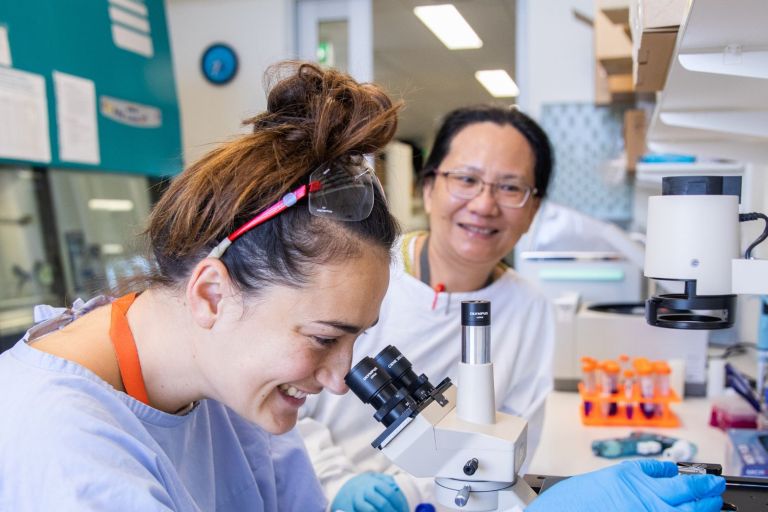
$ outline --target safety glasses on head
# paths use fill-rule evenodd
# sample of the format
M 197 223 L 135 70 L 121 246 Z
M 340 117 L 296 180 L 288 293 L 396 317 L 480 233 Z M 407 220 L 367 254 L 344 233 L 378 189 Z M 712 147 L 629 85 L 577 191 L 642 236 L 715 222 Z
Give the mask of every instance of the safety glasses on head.
M 366 219 L 372 211 L 374 202 L 374 186 L 378 187 L 381 193 L 381 186 L 372 168 L 364 156 L 358 155 L 319 168 L 310 174 L 309 182 L 284 195 L 281 199 L 238 228 L 223 240 L 209 253 L 207 257 L 220 258 L 230 245 L 239 237 L 294 205 L 300 200 L 307 196 L 309 212 L 313 215 L 339 221 L 358 221 Z

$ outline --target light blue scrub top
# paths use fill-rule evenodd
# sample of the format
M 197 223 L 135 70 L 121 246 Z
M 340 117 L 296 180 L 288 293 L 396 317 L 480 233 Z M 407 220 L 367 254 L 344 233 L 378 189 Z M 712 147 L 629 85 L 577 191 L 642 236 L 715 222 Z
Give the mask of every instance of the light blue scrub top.
M 171 415 L 152 408 L 115 389 L 83 366 L 31 348 L 22 340 L 0 357 L 0 511 L 211 511 L 224 512 L 287 511 L 320 511 L 326 508 L 326 502 L 300 438 L 295 431 L 279 436 L 270 435 L 216 401 L 204 400 L 186 415 Z

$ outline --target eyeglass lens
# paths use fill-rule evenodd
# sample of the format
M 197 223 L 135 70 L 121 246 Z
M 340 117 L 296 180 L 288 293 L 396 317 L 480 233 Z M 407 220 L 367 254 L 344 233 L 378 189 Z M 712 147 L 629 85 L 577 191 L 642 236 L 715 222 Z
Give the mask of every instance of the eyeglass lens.
M 371 213 L 374 201 L 372 172 L 370 168 L 358 166 L 347 167 L 335 166 L 316 171 L 310 175 L 310 182 L 316 181 L 320 183 L 319 190 L 309 193 L 309 205 L 310 211 L 313 215 L 346 221 L 358 221 L 367 218 Z
M 444 175 L 447 181 L 448 191 L 457 198 L 464 199 L 472 199 L 481 193 L 484 186 L 489 186 L 493 187 L 494 197 L 500 206 L 516 208 L 521 207 L 525 204 L 531 193 L 531 187 L 515 178 L 503 180 L 496 182 L 486 182 L 482 180 L 477 176 L 472 174 L 453 172 L 445 172 Z

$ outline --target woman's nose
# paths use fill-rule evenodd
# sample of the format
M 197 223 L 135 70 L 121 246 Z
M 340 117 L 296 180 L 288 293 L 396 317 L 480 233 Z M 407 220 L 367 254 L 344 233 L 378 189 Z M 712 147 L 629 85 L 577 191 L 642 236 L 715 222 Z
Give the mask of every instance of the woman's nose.
M 332 393 L 340 395 L 346 393 L 349 389 L 344 380 L 344 378 L 351 368 L 352 351 L 340 350 L 338 352 L 329 356 L 323 365 L 318 371 L 317 375 L 317 379 L 323 387 Z
M 468 202 L 467 206 L 472 212 L 485 215 L 494 214 L 498 209 L 498 205 L 496 201 L 494 192 L 495 192 L 493 184 L 483 183 L 480 192 L 472 199 Z

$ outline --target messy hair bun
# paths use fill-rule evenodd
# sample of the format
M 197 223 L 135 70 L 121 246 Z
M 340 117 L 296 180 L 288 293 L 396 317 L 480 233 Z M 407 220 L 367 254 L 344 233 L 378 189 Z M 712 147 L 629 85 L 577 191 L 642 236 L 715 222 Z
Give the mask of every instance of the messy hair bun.
M 175 178 L 152 212 L 147 232 L 158 269 L 155 283 L 174 284 L 186 278 L 194 265 L 235 228 L 276 201 L 320 166 L 354 156 L 379 152 L 390 141 L 396 130 L 399 104 L 394 104 L 379 86 L 355 82 L 348 74 L 309 63 L 289 61 L 270 66 L 265 76 L 268 93 L 268 110 L 244 122 L 253 126 L 252 132 L 217 147 Z M 389 249 L 397 234 L 397 226 L 377 190 L 374 210 L 369 218 L 359 222 L 334 222 L 310 216 L 305 206 L 290 208 L 237 240 L 222 259 L 242 289 L 257 290 L 267 284 L 279 283 L 300 286 L 309 276 L 302 269 L 360 249 L 360 242 L 371 242 Z
M 374 153 L 386 145 L 395 133 L 396 123 L 390 98 L 377 86 L 370 84 L 359 84 L 346 74 L 332 71 L 324 71 L 313 64 L 289 62 L 272 66 L 268 72 L 266 88 L 270 90 L 266 112 L 246 121 L 254 126 L 254 130 L 269 129 L 281 132 L 289 146 L 295 144 L 291 150 L 298 149 L 316 162 L 330 162 L 350 153 L 366 154 Z M 294 71 L 286 77 L 286 71 Z

